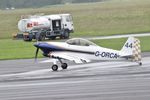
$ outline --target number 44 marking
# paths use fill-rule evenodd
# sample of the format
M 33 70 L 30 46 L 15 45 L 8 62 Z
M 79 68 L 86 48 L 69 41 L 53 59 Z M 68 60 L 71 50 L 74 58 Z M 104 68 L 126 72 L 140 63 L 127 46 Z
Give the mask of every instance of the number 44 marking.
M 127 43 L 126 42 L 125 47 L 130 48 L 131 48 L 133 47 L 132 43 Z

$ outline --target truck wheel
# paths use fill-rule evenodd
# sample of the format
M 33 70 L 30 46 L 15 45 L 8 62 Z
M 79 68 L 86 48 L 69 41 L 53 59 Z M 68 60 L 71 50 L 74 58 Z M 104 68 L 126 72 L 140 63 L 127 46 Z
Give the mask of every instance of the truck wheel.
M 28 41 L 32 41 L 32 37 L 31 39 L 30 37 Z
M 56 39 L 56 36 L 52 36 L 51 39 L 54 40 Z
M 36 40 L 41 41 L 41 38 L 40 37 Z
M 28 41 L 32 41 L 33 36 L 30 34 L 29 37 Z
M 61 34 L 60 39 L 64 39 L 64 36 L 62 35 Z
M 32 41 L 32 38 L 25 36 L 23 36 L 23 40 L 26 41 Z
M 26 41 L 27 41 L 25 37 L 26 36 L 23 36 L 23 40 Z
M 41 35 L 35 39 L 39 41 L 44 41 L 45 40 L 45 36 L 44 35 Z
M 64 39 L 68 39 L 70 34 L 69 35 L 69 31 L 66 30 L 64 33 Z
M 39 40 L 40 41 L 44 41 L 45 40 L 45 36 L 44 35 L 40 35 Z

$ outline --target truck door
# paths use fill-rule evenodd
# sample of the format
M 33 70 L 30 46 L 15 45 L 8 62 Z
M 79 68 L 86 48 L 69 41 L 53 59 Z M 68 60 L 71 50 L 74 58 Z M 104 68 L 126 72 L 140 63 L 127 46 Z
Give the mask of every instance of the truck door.
M 52 20 L 52 25 L 53 31 L 60 31 L 61 29 L 61 20 Z

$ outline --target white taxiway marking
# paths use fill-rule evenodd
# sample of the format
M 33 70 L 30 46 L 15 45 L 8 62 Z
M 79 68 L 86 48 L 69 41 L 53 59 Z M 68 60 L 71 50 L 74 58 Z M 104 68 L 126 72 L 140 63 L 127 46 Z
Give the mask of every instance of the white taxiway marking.
M 38 83 L 34 83 L 20 84 L 0 84 L 0 88 L 4 88 L 8 87 L 6 88 L 13 87 L 11 88 L 16 87 L 25 87 L 34 86 L 38 86 L 51 85 L 65 84 L 69 84 L 80 83 L 89 82 L 90 80 L 79 81 L 75 80 L 77 81 L 73 81 L 61 82 L 50 82 Z
M 140 34 L 129 34 L 121 35 L 107 36 L 94 37 L 90 38 L 85 38 L 90 40 L 103 39 L 108 39 L 119 38 L 123 38 L 132 36 L 137 37 L 150 36 L 150 33 L 140 33 L 142 34 L 138 33 Z
M 18 76 L 22 76 L 35 75 L 41 75 L 47 73 L 49 73 L 50 69 L 41 69 L 43 70 L 38 70 L 26 72 L 21 73 L 9 74 L 0 75 L 0 77 L 5 77 Z

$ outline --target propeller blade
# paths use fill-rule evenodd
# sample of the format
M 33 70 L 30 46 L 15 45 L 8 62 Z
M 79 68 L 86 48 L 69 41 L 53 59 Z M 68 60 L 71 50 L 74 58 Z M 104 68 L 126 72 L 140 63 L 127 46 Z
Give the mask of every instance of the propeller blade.
M 39 48 L 37 48 L 35 55 L 35 62 L 37 60 L 38 52 L 39 52 Z

